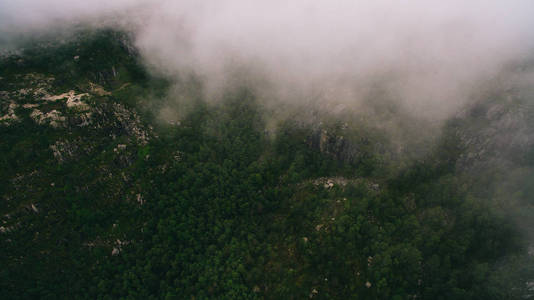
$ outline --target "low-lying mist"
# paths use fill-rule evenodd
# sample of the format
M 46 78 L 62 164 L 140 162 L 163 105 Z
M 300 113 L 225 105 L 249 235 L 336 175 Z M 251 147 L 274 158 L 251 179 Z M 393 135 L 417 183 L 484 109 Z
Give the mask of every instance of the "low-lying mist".
M 222 88 L 243 83 L 253 86 L 263 99 L 276 105 L 293 104 L 315 104 L 319 109 L 366 111 L 369 103 L 378 93 L 415 116 L 429 120 L 441 120 L 456 112 L 484 83 L 497 75 L 509 64 L 527 59 L 533 50 L 534 20 L 531 16 L 534 6 L 531 1 L 502 2 L 498 1 L 385 1 L 260 1 L 153 1 L 149 3 L 135 0 L 109 1 L 26 1 L 0 2 L 0 34 L 4 43 L 11 42 L 21 35 L 47 31 L 61 24 L 85 23 L 92 26 L 113 25 L 131 32 L 146 64 L 155 72 L 174 78 L 192 73 L 203 79 L 210 99 L 216 99 Z
M 261 172 L 267 173 L 278 186 L 278 178 L 289 178 L 286 183 L 314 182 L 336 175 L 340 181 L 366 179 L 375 192 L 388 191 L 387 202 L 440 232 L 448 231 L 453 235 L 427 239 L 436 245 L 423 255 L 428 266 L 434 268 L 434 251 L 439 248 L 446 264 L 435 264 L 436 273 L 445 273 L 443 279 L 427 276 L 441 287 L 450 277 L 446 267 L 452 247 L 461 254 L 490 249 L 492 254 L 472 263 L 496 278 L 514 277 L 514 288 L 502 287 L 505 291 L 524 294 L 515 287 L 522 286 L 532 293 L 532 246 L 534 242 L 534 204 L 531 183 L 534 176 L 534 2 L 530 0 L 507 1 L 339 0 L 250 1 L 240 0 L 115 0 L 75 1 L 0 0 L 0 58 L 33 40 L 46 41 L 35 53 L 56 42 L 60 44 L 80 33 L 81 40 L 97 29 L 112 29 L 104 41 L 116 41 L 120 50 L 108 56 L 121 58 L 98 65 L 92 54 L 107 58 L 99 41 L 80 54 L 84 43 L 73 42 L 68 52 L 55 52 L 40 59 L 49 62 L 40 71 L 56 65 L 50 57 L 60 56 L 59 66 L 52 75 L 82 73 L 78 82 L 103 89 L 98 102 L 120 104 L 123 112 L 130 103 L 156 133 L 152 141 L 137 150 L 138 145 L 117 140 L 110 130 L 122 131 L 122 123 L 102 129 L 105 138 L 111 135 L 109 157 L 131 151 L 143 180 L 152 180 L 151 168 L 165 174 L 170 154 L 183 170 L 182 153 L 198 160 L 189 178 L 208 178 L 193 185 L 201 188 L 212 179 L 198 170 L 211 167 L 211 161 L 237 162 L 231 170 L 241 168 L 245 156 L 267 166 L 248 180 L 262 189 Z M 515 223 L 521 243 L 511 242 L 512 235 L 493 223 L 494 215 Z M 178 195 L 170 181 L 178 181 L 174 175 L 161 175 L 161 185 Z M 116 72 L 128 73 L 127 68 L 120 69 L 120 60 L 131 60 L 132 74 L 115 78 Z M 255 138 L 258 145 L 228 159 L 217 153 L 236 154 Z M 67 80 L 59 89 L 81 89 L 77 81 Z M 16 73 L 24 56 L 14 56 L 11 72 Z M 298 172 L 323 157 L 329 158 L 309 171 Z M 471 236 L 474 228 L 489 230 L 478 238 Z M 461 261 L 455 263 L 470 271 L 472 261 Z M 300 153 L 291 148 L 293 140 L 306 151 Z M 456 239 L 473 248 L 458 250 Z M 372 265 L 367 254 L 362 256 L 363 267 Z M 234 173 L 221 169 L 220 177 L 226 179 Z M 270 159 L 283 166 L 274 173 Z M 311 232 L 318 232 L 323 224 L 315 222 Z M 422 289 L 421 280 L 413 280 L 415 290 Z M 117 79 L 112 85 L 101 73 Z M 294 152 L 296 159 L 285 158 L 287 152 Z M 295 223 L 302 222 L 300 213 L 294 215 Z M 390 211 L 375 206 L 389 218 Z M 26 153 L 25 144 L 20 143 L 20 153 Z M 421 241 L 431 235 L 422 230 Z M 20 102 L 23 108 L 37 104 Z M 505 244 L 519 251 L 500 248 Z M 244 115 L 246 121 L 232 123 Z M 230 182 L 242 186 L 243 179 Z M 160 201 L 175 202 L 170 196 Z M 421 266 L 420 259 L 409 265 Z M 84 63 L 92 68 L 76 68 Z M 209 201 L 219 201 L 210 194 Z M 35 71 L 30 66 L 22 71 Z M 517 266 L 525 269 L 522 276 Z M 152 161 L 161 160 L 161 167 Z

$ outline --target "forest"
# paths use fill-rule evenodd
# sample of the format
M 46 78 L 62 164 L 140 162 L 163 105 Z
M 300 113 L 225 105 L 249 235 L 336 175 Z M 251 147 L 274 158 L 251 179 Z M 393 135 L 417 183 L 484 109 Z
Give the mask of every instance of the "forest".
M 393 150 L 387 132 L 375 126 L 320 115 L 321 124 L 300 121 L 298 114 L 267 127 L 267 110 L 251 86 L 235 86 L 226 89 L 220 102 L 206 100 L 201 79 L 182 78 L 189 101 L 188 112 L 177 122 L 162 121 L 158 112 L 173 97 L 169 90 L 174 83 L 149 71 L 130 44 L 128 33 L 107 30 L 85 30 L 61 42 L 29 41 L 21 51 L 0 56 L 0 166 L 0 299 L 425 299 L 528 299 L 534 269 L 527 236 L 516 216 L 529 221 L 534 159 L 532 146 L 492 153 L 492 159 L 501 155 L 518 159 L 511 165 L 479 164 L 468 155 L 474 143 L 465 144 L 466 136 L 479 136 L 484 124 L 492 122 L 485 113 L 505 96 L 498 95 L 471 107 L 466 115 L 449 119 L 422 158 L 412 159 Z M 513 172 L 524 184 L 502 184 Z M 532 118 L 534 109 L 527 104 L 525 118 Z M 73 90 L 69 96 L 53 97 Z M 513 207 L 505 199 L 514 198 Z

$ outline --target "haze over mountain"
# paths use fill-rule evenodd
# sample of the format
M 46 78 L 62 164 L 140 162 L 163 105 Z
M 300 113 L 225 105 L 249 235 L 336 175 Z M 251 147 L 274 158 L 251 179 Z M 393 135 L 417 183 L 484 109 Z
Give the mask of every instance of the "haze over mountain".
M 534 32 L 533 1 L 290 1 L 100 1 L 0 1 L 0 266 L 0 299 L 54 298 L 207 299 L 528 299 L 534 294 L 534 209 Z
M 5 1 L 0 4 L 2 31 L 8 34 L 43 32 L 67 23 L 81 22 L 92 26 L 113 25 L 133 33 L 136 45 L 140 50 L 143 58 L 155 71 L 171 76 L 184 75 L 191 71 L 207 79 L 207 84 L 217 90 L 226 84 L 233 84 L 227 72 L 247 72 L 243 77 L 254 77 L 268 86 L 266 93 L 283 101 L 308 101 L 312 97 L 322 103 L 342 103 L 352 107 L 360 105 L 368 95 L 372 86 L 379 86 L 396 102 L 404 103 L 411 112 L 430 118 L 442 118 L 450 116 L 478 90 L 483 83 L 499 74 L 506 66 L 531 58 L 534 36 L 533 2 L 529 1 L 516 1 L 509 3 L 494 1 L 376 1 L 287 1 L 153 1 L 149 3 L 131 0 L 113 1 Z

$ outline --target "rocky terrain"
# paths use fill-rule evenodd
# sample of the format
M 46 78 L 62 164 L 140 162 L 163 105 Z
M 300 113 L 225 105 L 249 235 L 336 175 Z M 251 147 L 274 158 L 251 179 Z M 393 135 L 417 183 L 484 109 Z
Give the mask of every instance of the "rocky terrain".
M 532 286 L 531 225 L 534 170 L 534 104 L 529 86 L 506 87 L 485 95 L 444 124 L 440 136 L 428 138 L 436 143 L 400 143 L 378 126 L 319 114 L 315 123 L 281 120 L 272 133 L 267 131 L 265 118 L 251 87 L 235 88 L 224 94 L 220 103 L 206 102 L 201 91 L 177 96 L 169 92 L 177 79 L 161 78 L 149 72 L 131 43 L 128 34 L 109 30 L 84 30 L 66 40 L 38 41 L 0 58 L 0 265 L 0 298 L 113 298 L 334 299 L 513 299 L 530 296 Z M 187 114 L 172 111 L 173 99 L 192 95 Z M 161 118 L 163 112 L 173 118 Z

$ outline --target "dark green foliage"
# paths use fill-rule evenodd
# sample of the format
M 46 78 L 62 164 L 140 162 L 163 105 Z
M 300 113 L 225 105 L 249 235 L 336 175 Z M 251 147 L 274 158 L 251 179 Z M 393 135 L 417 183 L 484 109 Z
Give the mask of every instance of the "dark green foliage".
M 111 299 L 303 299 L 311 296 L 315 299 L 458 299 L 503 299 L 517 296 L 512 288 L 523 283 L 529 271 L 512 276 L 511 263 L 502 263 L 506 259 L 520 265 L 523 257 L 514 227 L 485 202 L 473 196 L 456 173 L 455 167 L 462 148 L 453 135 L 444 135 L 440 144 L 425 160 L 415 163 L 392 177 L 385 153 L 374 153 L 375 143 L 387 144 L 365 129 L 356 129 L 354 145 L 360 145 L 357 159 L 347 160 L 312 146 L 314 130 L 290 121 L 282 122 L 273 135 L 266 134 L 262 111 L 252 91 L 246 88 L 232 88 L 218 105 L 207 105 L 199 96 L 179 126 L 161 125 L 139 99 L 147 95 L 165 95 L 166 81 L 149 78 L 131 54 L 116 41 L 122 34 L 104 31 L 96 33 L 96 37 L 61 46 L 56 52 L 39 49 L 28 53 L 22 72 L 36 71 L 57 76 L 60 81 L 55 88 L 94 81 L 112 91 L 111 95 L 91 98 L 96 120 L 92 126 L 57 128 L 35 124 L 28 116 L 10 126 L 0 126 L 0 186 L 2 226 L 11 229 L 0 234 L 0 299 L 64 298 Z M 117 103 L 140 113 L 142 129 L 152 124 L 156 129 L 146 144 L 138 140 L 114 114 Z M 77 145 L 75 157 L 59 163 L 49 145 L 65 139 Z M 112 67 L 119 68 L 120 77 L 109 75 Z M 72 62 L 73 55 L 80 55 L 79 66 Z M 10 68 L 14 60 L 2 63 Z M 84 56 L 93 58 L 83 63 Z
M 87 80 L 97 83 L 107 88 L 118 88 L 121 82 L 144 82 L 148 77 L 136 58 L 136 54 L 132 47 L 126 34 L 110 30 L 100 30 L 95 32 L 91 31 L 80 32 L 73 41 L 66 42 L 60 39 L 51 41 L 31 42 L 20 55 L 11 56 L 3 60 L 0 65 L 3 75 L 10 75 L 10 72 L 16 72 L 20 74 L 32 72 L 53 74 L 59 87 L 70 89 L 79 84 L 87 84 Z

